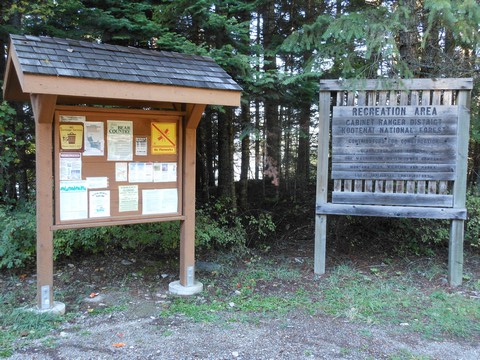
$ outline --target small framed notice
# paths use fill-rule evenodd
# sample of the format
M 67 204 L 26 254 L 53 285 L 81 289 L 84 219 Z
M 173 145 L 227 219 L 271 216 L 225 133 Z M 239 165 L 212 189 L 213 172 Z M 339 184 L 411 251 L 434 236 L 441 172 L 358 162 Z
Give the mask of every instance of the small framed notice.
M 59 125 L 60 141 L 60 149 L 63 151 L 83 151 L 84 143 L 84 127 L 83 123 L 67 123 Z

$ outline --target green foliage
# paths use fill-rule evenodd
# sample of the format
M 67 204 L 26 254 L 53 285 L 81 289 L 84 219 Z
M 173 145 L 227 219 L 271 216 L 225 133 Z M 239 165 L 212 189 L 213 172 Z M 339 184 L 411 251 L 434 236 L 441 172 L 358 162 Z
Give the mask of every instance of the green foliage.
M 59 230 L 55 232 L 54 241 L 54 253 L 55 257 L 66 256 L 81 252 L 88 253 L 103 253 L 110 249 L 122 249 L 129 250 L 133 249 L 139 252 L 149 250 L 161 253 L 167 253 L 178 248 L 179 240 L 179 222 L 156 222 L 154 223 L 136 224 L 120 226 L 87 228 L 71 230 Z
M 466 222 L 465 239 L 465 243 L 470 245 L 473 249 L 480 250 L 480 194 L 472 190 L 467 195 L 467 210 L 468 218 Z
M 236 252 L 243 253 L 246 249 L 246 242 L 247 234 L 242 224 L 240 217 L 236 216 L 236 211 L 229 204 L 219 201 L 210 206 L 205 206 L 197 211 L 196 220 L 196 245 L 199 250 L 224 249 L 231 249 Z
M 200 250 L 221 249 L 228 249 L 235 252 L 242 253 L 246 251 L 247 246 L 261 240 L 275 232 L 275 225 L 269 213 L 261 213 L 254 215 L 245 213 L 241 214 L 233 205 L 230 199 L 223 199 L 203 207 L 197 211 L 196 230 L 196 245 Z
M 111 249 L 135 250 L 139 252 L 146 251 L 152 251 L 162 254 L 167 254 L 178 250 L 180 239 L 180 221 L 158 222 L 119 226 L 58 230 L 54 232 L 54 258 L 68 257 L 80 253 L 92 254 L 106 252 Z M 255 216 L 251 215 L 240 215 L 226 202 L 217 201 L 211 208 L 206 207 L 197 211 L 196 224 L 196 244 L 198 250 L 227 249 L 241 254 L 246 252 L 246 245 L 254 239 L 261 239 L 273 233 L 275 226 L 269 214 L 261 213 Z M 24 207 L 12 208 L 0 205 L 0 268 L 10 268 L 21 267 L 34 260 L 36 248 L 36 228 L 35 207 L 34 203 L 28 203 Z
M 16 209 L 12 209 L 5 206 L 0 206 L 0 268 L 4 267 L 9 268 L 18 267 L 34 259 L 36 248 L 36 241 L 35 236 L 36 232 L 35 211 L 35 207 L 27 206 Z

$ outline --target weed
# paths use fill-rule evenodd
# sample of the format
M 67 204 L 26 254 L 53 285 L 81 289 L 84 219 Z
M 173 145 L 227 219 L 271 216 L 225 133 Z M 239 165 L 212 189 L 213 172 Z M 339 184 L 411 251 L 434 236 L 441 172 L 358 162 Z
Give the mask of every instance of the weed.
M 56 328 L 61 320 L 61 316 L 45 313 L 38 313 L 25 309 L 15 309 L 10 306 L 0 305 L 0 327 L 2 330 L 0 333 L 0 356 L 4 357 L 11 356 L 16 348 L 20 348 L 30 340 L 40 338 L 48 334 L 52 329 Z M 1 305 L 6 303 L 0 300 Z
M 389 356 L 389 360 L 427 360 L 430 358 L 429 357 L 421 355 L 414 355 L 408 351 L 403 349 L 400 352 Z
M 88 312 L 91 315 L 95 315 L 110 314 L 116 312 L 126 311 L 129 307 L 126 305 L 113 305 L 115 306 L 101 307 L 95 308 Z
M 439 290 L 429 295 L 416 286 L 402 282 L 397 279 L 386 279 L 377 277 L 373 280 L 355 269 L 342 265 L 337 268 L 325 283 L 319 285 L 323 295 L 320 308 L 324 312 L 334 316 L 345 317 L 352 321 L 372 323 L 386 323 L 407 324 L 410 328 L 423 334 L 428 337 L 436 337 L 444 335 L 461 337 L 465 338 L 476 336 L 480 333 L 480 309 L 475 299 L 469 299 L 457 294 L 449 294 L 443 291 Z

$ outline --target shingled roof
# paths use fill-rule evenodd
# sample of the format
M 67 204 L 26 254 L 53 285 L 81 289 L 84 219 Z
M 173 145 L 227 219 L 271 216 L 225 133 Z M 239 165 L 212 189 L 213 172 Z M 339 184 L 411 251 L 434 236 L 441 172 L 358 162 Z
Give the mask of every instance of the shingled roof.
M 150 85 L 199 89 L 217 91 L 227 91 L 240 92 L 241 88 L 226 72 L 209 57 L 172 52 L 149 50 L 76 40 L 47 37 L 41 37 L 25 35 L 11 35 L 9 54 L 12 57 L 19 83 L 24 93 L 30 92 L 24 78 L 30 75 L 39 76 L 55 77 L 59 80 L 70 78 L 101 81 L 131 83 Z M 6 82 L 11 80 L 7 65 Z M 18 99 L 18 94 L 13 93 L 9 94 Z

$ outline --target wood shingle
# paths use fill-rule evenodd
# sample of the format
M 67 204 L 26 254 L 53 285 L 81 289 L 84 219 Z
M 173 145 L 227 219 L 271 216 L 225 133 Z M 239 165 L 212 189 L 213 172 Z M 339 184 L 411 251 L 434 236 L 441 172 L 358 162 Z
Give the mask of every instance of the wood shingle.
M 61 93 L 61 88 L 65 86 L 65 79 L 70 78 L 92 81 L 132 83 L 139 85 L 153 85 L 157 86 L 177 87 L 213 91 L 213 97 L 220 97 L 215 91 L 221 91 L 224 96 L 227 90 L 239 95 L 242 89 L 231 77 L 231 76 L 209 57 L 171 52 L 150 50 L 69 39 L 24 35 L 12 35 L 9 51 L 13 62 L 10 67 L 15 67 L 15 75 L 8 65 L 5 82 L 14 83 L 18 86 L 10 86 L 10 92 L 3 95 L 13 100 L 25 100 L 29 93 L 41 93 L 42 89 L 27 81 L 34 75 L 38 81 L 42 76 L 54 77 L 58 80 L 55 84 L 46 80 L 43 88 L 45 93 L 59 95 L 60 99 L 67 94 L 70 98 L 87 97 L 86 90 L 82 94 L 73 90 L 68 94 Z M 220 101 L 213 102 L 205 100 L 192 99 L 191 103 L 205 103 L 223 105 L 235 105 L 230 100 L 224 104 Z M 172 101 L 171 97 L 156 96 L 159 98 L 144 100 L 165 101 Z M 115 93 L 110 96 L 92 93 L 92 96 L 115 98 Z M 104 85 L 89 83 L 92 88 Z M 163 92 L 166 96 L 170 90 L 165 88 Z M 169 89 L 178 93 L 178 89 Z M 179 99 L 188 103 L 187 99 Z

